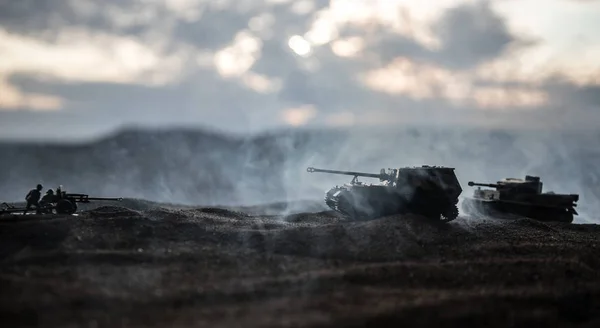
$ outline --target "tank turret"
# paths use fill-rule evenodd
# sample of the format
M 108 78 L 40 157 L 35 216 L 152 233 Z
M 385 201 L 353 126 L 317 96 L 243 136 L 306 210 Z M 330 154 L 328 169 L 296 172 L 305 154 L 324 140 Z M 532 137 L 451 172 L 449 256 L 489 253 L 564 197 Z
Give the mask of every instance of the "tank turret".
M 511 194 L 525 193 L 530 194 L 541 194 L 542 192 L 543 184 L 538 176 L 532 176 L 526 175 L 525 179 L 509 178 L 504 179 L 494 184 L 481 183 L 477 183 L 470 181 L 468 183 L 469 186 L 473 186 L 494 188 L 503 195 L 507 196 Z
M 325 202 L 330 208 L 346 216 L 354 218 L 371 218 L 395 214 L 410 213 L 420 214 L 430 218 L 446 221 L 454 220 L 458 215 L 457 200 L 462 191 L 460 184 L 454 172 L 454 168 L 429 166 L 412 167 L 381 169 L 379 173 L 369 173 L 323 169 L 319 169 L 311 167 L 307 168 L 307 172 L 313 173 L 317 172 L 322 173 L 337 174 L 353 176 L 352 182 L 341 186 L 335 186 L 325 193 Z M 373 178 L 380 180 L 378 184 L 365 184 L 358 181 L 358 177 Z
M 462 208 L 465 213 L 469 215 L 482 215 L 513 214 L 523 216 L 542 221 L 552 221 L 573 222 L 573 216 L 578 214 L 574 208 L 580 196 L 576 194 L 558 194 L 551 192 L 543 193 L 543 184 L 539 177 L 527 175 L 524 179 L 508 178 L 501 180 L 496 183 L 477 183 L 470 181 L 467 185 L 479 187 L 474 192 L 472 197 L 468 197 L 463 201 Z M 481 189 L 481 187 L 494 188 L 492 189 Z

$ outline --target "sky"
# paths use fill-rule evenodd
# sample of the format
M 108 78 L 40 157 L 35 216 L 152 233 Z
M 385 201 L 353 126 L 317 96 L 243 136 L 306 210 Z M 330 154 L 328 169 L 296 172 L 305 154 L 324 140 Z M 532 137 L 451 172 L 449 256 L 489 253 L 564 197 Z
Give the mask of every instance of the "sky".
M 92 137 L 125 126 L 205 126 L 241 134 L 288 127 L 381 127 L 407 124 L 457 126 L 593 129 L 600 125 L 600 1 L 586 0 L 440 0 L 436 1 L 408 0 L 84 0 L 0 0 L 0 139 L 76 139 Z

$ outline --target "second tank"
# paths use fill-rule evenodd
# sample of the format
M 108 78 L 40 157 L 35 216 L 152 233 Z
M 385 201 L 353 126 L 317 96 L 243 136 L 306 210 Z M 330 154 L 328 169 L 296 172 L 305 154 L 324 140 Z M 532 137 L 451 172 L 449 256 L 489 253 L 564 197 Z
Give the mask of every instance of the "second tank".
M 456 219 L 459 213 L 457 205 L 462 189 L 453 168 L 448 167 L 423 165 L 419 167 L 407 167 L 392 169 L 381 169 L 379 173 L 367 173 L 321 169 L 310 167 L 306 168 L 308 172 L 317 172 L 355 176 L 350 183 L 334 187 L 325 193 L 325 201 L 328 206 L 339 213 L 354 219 L 360 219 L 375 218 L 389 215 L 410 213 L 422 215 L 433 220 L 450 221 Z M 366 184 L 358 181 L 358 177 L 375 178 L 380 180 L 380 184 Z
M 494 189 L 479 189 L 474 190 L 473 196 L 465 198 L 462 203 L 462 209 L 467 215 L 476 216 L 486 215 L 499 216 L 505 214 L 522 216 L 541 221 L 555 221 L 571 223 L 575 215 L 579 214 L 575 209 L 579 194 L 558 194 L 551 192 L 542 193 L 543 185 L 539 177 L 526 175 L 525 179 L 509 178 L 504 179 L 494 184 L 468 182 L 468 186 L 486 187 Z

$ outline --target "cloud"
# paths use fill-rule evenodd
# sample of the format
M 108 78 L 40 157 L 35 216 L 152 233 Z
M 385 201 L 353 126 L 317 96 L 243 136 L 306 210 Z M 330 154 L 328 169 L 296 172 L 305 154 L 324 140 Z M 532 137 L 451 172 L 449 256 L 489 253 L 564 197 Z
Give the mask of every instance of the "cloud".
M 466 6 L 458 6 L 448 10 L 434 26 L 433 29 L 441 41 L 441 55 L 438 60 L 449 66 L 462 68 L 475 66 L 485 61 L 498 57 L 512 43 L 519 39 L 510 33 L 504 20 L 491 9 L 489 2 L 485 1 Z
M 59 79 L 84 82 L 105 82 L 147 84 L 166 84 L 180 75 L 182 54 L 176 53 L 168 55 L 162 54 L 135 39 L 121 36 L 78 29 L 66 29 L 57 40 L 51 43 L 29 38 L 20 37 L 0 30 L 3 48 L 0 52 L 3 60 L 0 64 L 0 72 L 5 73 L 17 72 L 43 74 Z
M 17 88 L 4 79 L 0 79 L 0 90 L 2 90 L 2 97 L 0 97 L 0 108 L 18 109 L 21 108 L 37 111 L 54 110 L 60 109 L 63 105 L 62 99 L 58 97 L 50 95 L 40 94 L 29 92 L 24 94 Z
M 283 114 L 283 118 L 285 122 L 293 126 L 300 126 L 304 125 L 316 116 L 317 111 L 315 107 L 310 105 L 296 108 L 292 108 L 284 110 Z
M 542 62 L 530 66 L 542 44 L 533 43 L 509 27 L 505 17 L 498 14 L 488 2 L 442 1 L 439 6 L 403 1 L 204 1 L 196 0 L 156 2 L 142 0 L 53 2 L 25 1 L 0 3 L 1 32 L 0 45 L 0 86 L 11 93 L 0 104 L 5 110 L 33 109 L 106 114 L 105 120 L 115 125 L 133 121 L 183 123 L 200 122 L 245 131 L 285 124 L 329 124 L 333 126 L 353 124 L 429 121 L 431 116 L 444 117 L 450 122 L 513 122 L 510 112 L 533 109 L 542 113 L 554 97 L 547 92 L 556 89 L 567 99 L 595 81 L 589 72 L 546 67 Z M 314 108 L 312 119 L 299 119 L 302 115 L 288 111 L 295 108 Z M 566 81 L 560 86 L 549 83 L 558 76 Z M 1 128 L 10 128 L 7 115 Z M 506 114 L 481 115 L 491 110 Z

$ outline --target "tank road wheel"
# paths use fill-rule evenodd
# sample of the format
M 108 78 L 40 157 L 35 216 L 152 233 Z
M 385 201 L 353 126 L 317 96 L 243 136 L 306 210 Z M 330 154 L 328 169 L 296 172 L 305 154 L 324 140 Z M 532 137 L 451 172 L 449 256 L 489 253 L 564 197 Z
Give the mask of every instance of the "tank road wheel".
M 56 206 L 56 210 L 57 214 L 72 214 L 76 212 L 77 207 L 75 203 L 70 201 L 67 199 L 60 199 Z
M 574 216 L 572 211 L 568 209 L 536 209 L 527 214 L 525 216 L 531 219 L 544 222 L 551 222 L 572 223 L 574 219 Z
M 560 222 L 567 223 L 572 223 L 574 219 L 574 217 L 573 213 L 569 212 L 565 212 L 561 217 L 561 218 Z
M 574 215 L 571 211 L 567 209 L 567 210 L 550 213 L 541 219 L 542 221 L 551 221 L 565 223 L 572 223 L 574 219 Z M 540 218 L 535 218 L 539 220 L 540 220 Z
M 362 219 L 363 218 L 363 214 L 349 201 L 345 198 L 339 198 L 338 201 L 338 208 L 339 212 L 343 214 L 347 217 L 354 221 L 357 221 Z
M 554 213 L 548 216 L 551 220 L 552 221 L 564 223 L 572 223 L 574 219 L 574 217 L 573 212 L 569 209 L 561 209 L 563 210 L 558 210 Z

